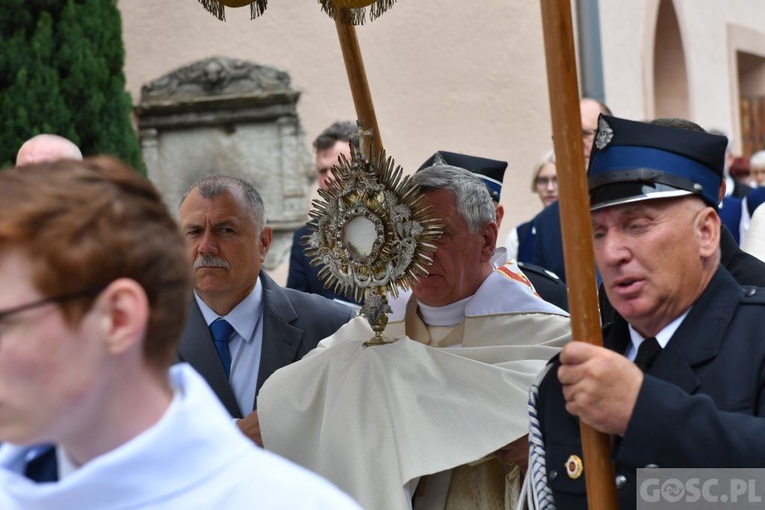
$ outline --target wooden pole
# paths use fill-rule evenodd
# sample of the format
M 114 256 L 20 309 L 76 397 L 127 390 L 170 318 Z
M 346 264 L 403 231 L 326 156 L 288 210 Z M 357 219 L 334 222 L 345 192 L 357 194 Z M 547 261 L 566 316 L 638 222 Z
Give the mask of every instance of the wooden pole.
M 357 117 L 363 124 L 365 130 L 371 128 L 373 129 L 372 138 L 376 152 L 380 151 L 383 147 L 370 91 L 354 25 L 341 22 L 341 8 L 335 5 L 335 21 L 339 40 L 348 77 Z
M 541 0 L 542 14 L 551 116 L 559 192 L 560 212 L 573 339 L 603 345 L 599 318 L 587 181 L 585 172 L 577 74 L 570 0 Z M 610 437 L 581 423 L 581 436 L 583 449 L 588 505 L 591 510 L 611 510 L 618 507 L 613 467 L 610 461 Z

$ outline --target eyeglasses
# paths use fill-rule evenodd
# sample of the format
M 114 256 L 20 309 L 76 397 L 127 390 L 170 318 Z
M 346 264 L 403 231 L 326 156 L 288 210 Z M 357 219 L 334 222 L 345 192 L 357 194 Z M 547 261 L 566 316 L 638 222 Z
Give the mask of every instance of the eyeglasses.
M 535 180 L 535 184 L 536 186 L 547 187 L 551 182 L 553 186 L 556 187 L 558 186 L 557 179 L 558 178 L 554 176 L 552 177 L 537 177 Z
M 41 300 L 0 311 L 0 322 L 15 314 L 44 306 L 49 304 L 62 302 L 89 296 L 94 296 L 100 293 L 106 286 L 98 286 L 90 288 L 45 298 Z
M 597 130 L 583 129 L 582 134 L 583 141 L 588 142 L 592 142 L 597 134 Z M 551 140 L 555 141 L 554 140 L 554 135 L 551 135 Z

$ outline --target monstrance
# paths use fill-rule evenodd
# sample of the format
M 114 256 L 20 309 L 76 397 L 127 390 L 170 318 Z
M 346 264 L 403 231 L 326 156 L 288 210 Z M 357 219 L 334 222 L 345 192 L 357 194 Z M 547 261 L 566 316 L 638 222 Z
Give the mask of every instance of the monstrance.
M 427 275 L 427 267 L 432 261 L 430 255 L 436 248 L 434 242 L 441 235 L 442 227 L 439 220 L 433 217 L 431 207 L 425 205 L 425 199 L 419 190 L 384 151 L 369 150 L 371 157 L 367 161 L 364 138 L 370 136 L 370 131 L 364 131 L 360 126 L 351 142 L 351 161 L 343 156 L 331 170 L 326 189 L 318 190 L 320 198 L 312 202 L 309 226 L 311 233 L 302 240 L 313 266 L 323 265 L 318 274 L 328 288 L 359 301 L 364 297 L 364 305 L 359 313 L 365 316 L 376 335 L 363 345 L 378 345 L 391 342 L 383 334 L 390 308 L 387 302 L 387 293 L 397 296 L 399 288 L 407 290 L 418 281 L 419 277 Z

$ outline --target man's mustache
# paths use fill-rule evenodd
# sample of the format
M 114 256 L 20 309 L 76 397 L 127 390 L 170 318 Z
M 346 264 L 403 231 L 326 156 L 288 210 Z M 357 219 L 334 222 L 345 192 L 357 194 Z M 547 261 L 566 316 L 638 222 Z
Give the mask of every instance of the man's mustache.
M 217 268 L 230 269 L 229 263 L 225 260 L 221 258 L 215 256 L 207 255 L 202 255 L 196 259 L 193 265 L 194 270 L 198 269 L 202 267 L 213 267 Z

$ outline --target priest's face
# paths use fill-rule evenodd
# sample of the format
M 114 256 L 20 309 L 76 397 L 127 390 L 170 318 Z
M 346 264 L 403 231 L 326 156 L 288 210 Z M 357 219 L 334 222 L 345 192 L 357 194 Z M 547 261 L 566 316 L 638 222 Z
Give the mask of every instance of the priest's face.
M 444 226 L 443 234 L 436 244 L 437 248 L 432 257 L 434 262 L 428 269 L 428 276 L 420 279 L 419 283 L 413 287 L 413 294 L 421 302 L 430 306 L 445 306 L 473 295 L 491 270 L 490 260 L 496 240 L 496 223 L 490 222 L 477 233 L 470 233 L 466 220 L 460 215 L 454 194 L 449 190 L 438 189 L 426 193 L 426 205 L 433 207 L 433 215 L 441 220 Z

